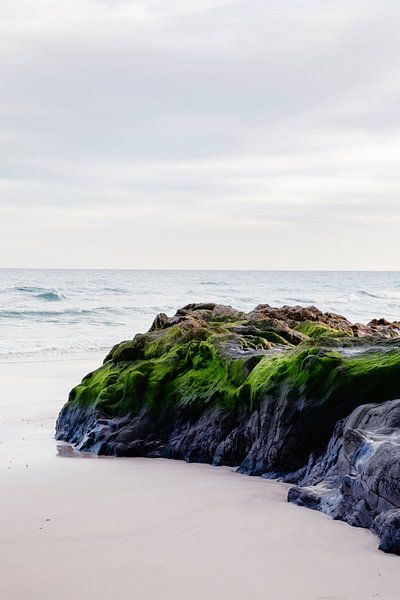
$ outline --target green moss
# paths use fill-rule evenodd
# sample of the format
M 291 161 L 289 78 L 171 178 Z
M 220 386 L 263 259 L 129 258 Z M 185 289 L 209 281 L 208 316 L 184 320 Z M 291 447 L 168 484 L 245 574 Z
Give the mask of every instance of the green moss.
M 387 353 L 363 354 L 350 358 L 338 352 L 328 351 L 317 348 L 311 348 L 275 357 L 262 359 L 249 376 L 247 383 L 250 385 L 252 403 L 268 394 L 277 395 L 283 393 L 296 399 L 308 399 L 317 405 L 338 401 L 347 402 L 349 406 L 356 406 L 361 403 L 378 402 L 394 398 L 400 394 L 400 352 L 396 350 Z
M 352 335 L 350 331 L 341 330 L 335 329 L 323 323 L 318 323 L 311 321 L 305 321 L 297 324 L 295 330 L 313 339 L 318 339 L 324 337 L 338 337 L 347 336 L 347 337 Z
M 331 393 L 331 397 L 337 399 L 344 396 L 344 391 L 348 397 L 350 402 L 355 405 L 394 399 L 400 396 L 400 349 L 395 349 L 388 352 L 380 350 L 373 352 L 361 354 L 344 360 L 343 367 L 338 374 L 337 380 L 332 387 Z
M 298 326 L 300 331 L 314 340 L 292 347 L 278 333 L 262 330 L 262 335 L 239 335 L 230 325 L 214 324 L 209 327 L 193 327 L 184 322 L 161 330 L 156 330 L 114 347 L 103 366 L 86 376 L 71 393 L 69 402 L 74 406 L 91 406 L 99 408 L 109 414 L 137 413 L 144 407 L 158 409 L 179 406 L 196 410 L 211 406 L 232 410 L 250 410 L 265 398 L 285 397 L 289 402 L 300 405 L 308 403 L 316 407 L 332 407 L 340 413 L 347 413 L 359 404 L 386 400 L 400 396 L 400 347 L 391 342 L 377 349 L 352 355 L 338 349 L 329 348 L 325 341 L 347 334 L 320 324 L 308 322 Z M 278 343 L 272 352 L 265 351 Z
M 232 406 L 236 389 L 246 379 L 245 366 L 245 360 L 235 360 L 229 359 L 221 354 L 211 342 L 201 342 L 193 342 L 188 346 L 185 361 L 185 367 L 171 380 L 167 387 L 167 401 L 172 400 L 181 405 L 203 405 L 218 404 L 222 406 Z
M 268 394 L 279 394 L 279 390 L 285 388 L 286 394 L 289 390 L 292 395 L 302 396 L 306 393 L 314 393 L 318 386 L 322 387 L 332 377 L 332 373 L 342 362 L 341 356 L 333 352 L 324 352 L 315 347 L 299 351 L 294 351 L 281 355 L 263 358 L 249 376 L 248 382 L 251 388 L 253 403 L 256 399 L 264 397 Z
M 77 385 L 71 392 L 69 397 L 69 401 L 72 405 L 80 406 L 95 405 L 97 399 L 101 392 L 106 390 L 118 380 L 118 371 L 112 368 L 111 363 L 107 363 L 84 378 L 81 384 Z
M 271 330 L 264 330 L 260 332 L 260 336 L 272 344 L 287 345 L 292 345 L 287 339 L 275 332 Z
M 159 357 L 183 339 L 184 334 L 177 324 L 165 330 L 156 331 L 149 333 L 147 343 L 144 349 L 144 356 L 146 359 L 150 358 Z

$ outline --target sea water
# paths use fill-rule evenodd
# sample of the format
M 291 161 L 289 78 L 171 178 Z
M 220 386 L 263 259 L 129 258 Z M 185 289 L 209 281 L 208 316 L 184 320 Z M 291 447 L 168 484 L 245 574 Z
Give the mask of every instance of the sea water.
M 102 270 L 39 270 L 1 269 L 0 274 L 0 360 L 21 359 L 39 359 L 43 357 L 72 355 L 106 350 L 119 341 L 132 338 L 136 332 L 146 331 L 157 313 L 164 312 L 171 316 L 179 307 L 192 302 L 215 301 L 248 311 L 261 302 L 275 306 L 288 305 L 315 305 L 324 311 L 338 312 L 353 321 L 366 322 L 375 317 L 383 317 L 390 320 L 400 320 L 400 272 L 390 272 L 210 271 Z

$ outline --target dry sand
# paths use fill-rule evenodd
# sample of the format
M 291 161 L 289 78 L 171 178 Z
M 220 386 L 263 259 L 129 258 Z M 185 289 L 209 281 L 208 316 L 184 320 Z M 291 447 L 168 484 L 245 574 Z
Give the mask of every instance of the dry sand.
M 0 364 L 0 482 L 0 600 L 367 600 L 372 599 L 397 600 L 400 596 L 400 557 L 385 555 L 377 550 L 377 539 L 369 532 L 352 528 L 318 513 L 290 505 L 286 501 L 287 485 L 239 475 L 233 470 L 166 460 L 64 457 L 57 454 L 57 444 L 52 438 L 55 418 L 70 388 L 84 374 L 99 363 L 98 356 L 87 359 L 23 364 Z M 68 454 L 68 445 L 58 450 Z

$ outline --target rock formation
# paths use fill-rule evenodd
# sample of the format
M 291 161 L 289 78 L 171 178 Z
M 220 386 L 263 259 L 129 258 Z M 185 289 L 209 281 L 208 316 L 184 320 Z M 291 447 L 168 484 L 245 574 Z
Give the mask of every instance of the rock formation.
M 361 405 L 351 413 L 349 417 L 337 423 L 334 433 L 324 454 L 316 460 L 310 463 L 306 473 L 302 475 L 298 486 L 289 491 L 289 501 L 323 511 L 334 518 L 343 520 L 352 525 L 374 529 L 381 537 L 380 549 L 400 555 L 400 399 L 377 404 Z
M 187 461 L 236 466 L 241 473 L 279 478 L 297 485 L 289 491 L 289 501 L 321 510 L 355 525 L 374 529 L 380 536 L 382 549 L 400 554 L 400 462 L 400 323 L 390 323 L 382 319 L 372 321 L 367 325 L 353 324 L 339 314 L 323 313 L 314 307 L 272 307 L 262 304 L 246 314 L 227 306 L 206 303 L 186 305 L 173 316 L 158 315 L 149 331 L 115 346 L 105 358 L 103 366 L 86 376 L 73 390 L 57 421 L 57 438 L 75 444 L 78 450 L 110 455 L 179 458 Z

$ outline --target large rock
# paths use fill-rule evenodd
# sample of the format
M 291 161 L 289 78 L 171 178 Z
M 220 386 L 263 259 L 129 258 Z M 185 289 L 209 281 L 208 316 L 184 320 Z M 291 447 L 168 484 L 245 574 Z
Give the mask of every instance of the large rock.
M 350 416 L 338 423 L 325 453 L 310 465 L 298 485 L 289 491 L 288 499 L 295 503 L 317 509 L 329 514 L 334 518 L 343 520 L 352 525 L 376 529 L 381 538 L 380 549 L 400 553 L 400 530 L 398 526 L 400 521 L 400 399 L 377 404 L 360 405 Z
M 158 315 L 149 331 L 115 346 L 106 357 L 103 366 L 88 375 L 73 390 L 57 421 L 57 438 L 71 442 L 80 450 L 120 456 L 166 457 L 238 467 L 242 473 L 283 478 L 299 485 L 290 492 L 290 500 L 322 510 L 356 525 L 374 528 L 382 538 L 382 548 L 396 552 L 399 546 L 395 533 L 398 522 L 398 450 L 396 438 L 398 428 L 393 401 L 400 396 L 400 324 L 377 319 L 367 325 L 353 324 L 339 314 L 323 313 L 314 307 L 272 307 L 261 304 L 248 314 L 213 303 L 186 305 L 172 317 Z M 390 468 L 390 479 L 384 479 Z M 384 490 L 377 501 L 376 494 Z

